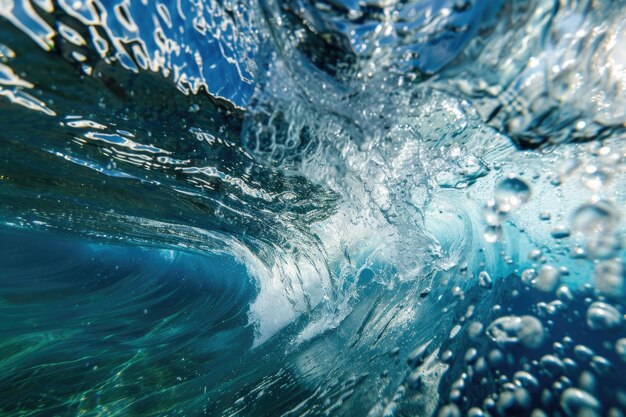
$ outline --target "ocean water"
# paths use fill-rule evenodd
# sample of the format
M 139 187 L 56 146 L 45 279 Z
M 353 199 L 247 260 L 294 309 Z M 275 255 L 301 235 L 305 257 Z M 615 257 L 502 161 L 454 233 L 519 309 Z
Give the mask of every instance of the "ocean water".
M 0 416 L 509 416 L 618 417 L 626 415 L 626 211 L 626 2 L 619 0 L 158 0 L 0 0 Z

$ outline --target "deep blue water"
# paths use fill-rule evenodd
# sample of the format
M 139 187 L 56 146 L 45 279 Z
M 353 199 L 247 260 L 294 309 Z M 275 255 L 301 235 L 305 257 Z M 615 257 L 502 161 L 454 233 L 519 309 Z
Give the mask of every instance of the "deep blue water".
M 198 0 L 0 0 L 0 416 L 509 416 L 618 417 L 626 414 L 626 236 L 624 226 L 626 195 L 626 3 L 620 0 L 512 1 L 403 0 L 399 1 L 305 0 L 212 1 Z

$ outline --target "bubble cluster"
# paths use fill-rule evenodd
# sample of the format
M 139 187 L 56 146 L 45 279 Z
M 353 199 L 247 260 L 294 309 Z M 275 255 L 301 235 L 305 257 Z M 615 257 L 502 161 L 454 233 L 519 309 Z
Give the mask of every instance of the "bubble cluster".
M 475 320 L 468 324 L 463 338 L 455 341 L 458 352 L 451 346 L 446 352 L 447 359 L 457 355 L 462 361 L 448 362 L 451 374 L 442 387 L 444 394 L 441 401 L 440 416 L 452 412 L 460 416 L 529 416 L 533 417 L 559 415 L 571 417 L 613 415 L 626 406 L 622 398 L 626 393 L 626 383 L 617 364 L 626 361 L 626 327 L 624 323 L 624 307 L 621 300 L 610 304 L 601 292 L 589 285 L 571 288 L 562 283 L 564 269 L 551 265 L 544 265 L 537 270 L 531 269 L 524 271 L 525 279 L 514 276 L 495 282 L 492 292 L 504 294 L 510 305 L 490 310 L 494 317 L 482 334 L 482 323 Z M 607 391 L 601 388 L 608 384 L 616 389 Z

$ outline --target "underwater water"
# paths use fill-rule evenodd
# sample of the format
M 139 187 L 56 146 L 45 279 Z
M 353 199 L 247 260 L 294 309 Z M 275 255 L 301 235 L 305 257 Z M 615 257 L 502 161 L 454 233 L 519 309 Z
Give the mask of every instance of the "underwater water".
M 617 0 L 0 0 L 0 416 L 521 416 L 626 416 L 626 210 L 626 1 Z

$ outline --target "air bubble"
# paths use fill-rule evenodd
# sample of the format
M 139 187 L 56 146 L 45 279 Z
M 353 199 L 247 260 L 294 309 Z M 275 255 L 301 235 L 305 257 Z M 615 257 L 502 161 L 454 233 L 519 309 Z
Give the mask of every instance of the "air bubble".
M 581 177 L 581 183 L 589 189 L 593 191 L 597 191 L 601 189 L 611 181 L 611 177 L 608 171 L 604 169 L 591 165 L 584 167 L 584 173 Z
M 438 414 L 438 417 L 459 417 L 462 415 L 461 414 L 458 407 L 454 404 L 447 404 L 441 408 Z
M 517 388 L 513 391 L 506 391 L 501 393 L 496 404 L 497 411 L 503 416 L 512 415 L 521 415 L 525 414 L 522 410 L 527 410 L 530 406 L 531 402 L 531 398 L 528 392 L 522 388 Z
M 600 408 L 600 403 L 594 396 L 585 391 L 575 388 L 568 388 L 562 393 L 560 402 L 561 406 L 568 416 L 574 417 L 582 414 L 586 410 L 598 412 Z
M 555 239 L 563 239 L 569 237 L 571 233 L 569 229 L 564 225 L 557 225 L 552 229 L 551 234 L 551 236 Z
M 485 230 L 484 234 L 483 235 L 485 241 L 489 243 L 494 243 L 498 241 L 501 237 L 502 231 L 500 226 L 488 226 Z
M 527 315 L 525 316 L 506 316 L 498 318 L 487 327 L 487 334 L 492 340 L 500 345 L 521 344 L 529 348 L 537 348 L 543 343 L 544 331 L 542 323 L 536 318 L 532 316 Z
M 421 365 L 424 359 L 427 354 L 427 349 L 430 343 L 431 342 L 427 342 L 414 350 L 408 355 L 407 359 L 407 363 L 411 368 L 415 368 L 420 365 Z
M 476 407 L 473 407 L 469 409 L 467 413 L 467 417 L 484 417 L 485 415 L 481 408 Z
M 539 381 L 531 374 L 525 371 L 519 371 L 515 373 L 513 378 L 515 383 L 519 386 L 532 391 L 535 391 L 539 389 L 540 385 Z
M 542 221 L 547 221 L 551 219 L 551 215 L 550 212 L 544 211 L 540 213 L 539 218 Z
M 557 357 L 553 355 L 544 355 L 540 360 L 541 365 L 546 372 L 550 375 L 554 377 L 558 377 L 564 373 L 564 365 L 562 361 Z
M 592 258 L 598 258 L 605 259 L 614 255 L 617 250 L 619 250 L 620 244 L 615 234 L 619 221 L 619 216 L 614 207 L 609 203 L 605 201 L 601 201 L 591 204 L 586 204 L 578 208 L 572 216 L 572 226 L 573 230 L 582 234 L 587 238 L 586 249 L 588 255 Z
M 626 362 L 626 338 L 621 338 L 616 341 L 615 346 L 615 350 L 619 358 L 622 362 Z
M 601 356 L 596 355 L 592 359 L 590 364 L 592 369 L 599 375 L 606 375 L 610 373 L 612 369 L 612 363 L 607 359 Z
M 468 337 L 471 339 L 475 339 L 479 337 L 482 334 L 483 330 L 483 324 L 477 321 L 473 321 L 475 322 L 470 323 L 467 329 Z
M 616 308 L 604 302 L 594 302 L 588 308 L 586 316 L 586 320 L 589 327 L 595 330 L 612 329 L 618 327 L 622 324 L 622 316 Z
M 498 211 L 508 213 L 514 211 L 524 204 L 528 202 L 531 196 L 531 190 L 527 183 L 516 177 L 509 177 L 499 183 L 495 190 L 495 194 L 494 195 Z
M 596 379 L 594 375 L 590 372 L 589 371 L 585 371 L 583 372 L 582 372 L 579 378 L 579 387 L 583 389 L 588 392 L 592 392 L 595 391 L 596 387 Z
M 612 205 L 604 200 L 593 204 L 586 204 L 579 207 L 574 213 L 572 219 L 572 230 L 579 231 L 585 233 L 603 233 L 615 227 L 619 221 L 619 217 Z
M 609 297 L 620 299 L 626 296 L 626 278 L 625 280 L 626 271 L 622 263 L 619 259 L 612 259 L 599 262 L 594 269 L 594 282 L 596 290 L 599 294 Z
M 475 362 L 478 356 L 478 352 L 476 348 L 469 348 L 466 352 L 464 359 L 466 363 L 471 364 Z
M 533 279 L 534 287 L 538 290 L 544 292 L 550 292 L 554 291 L 556 287 L 560 284 L 560 273 L 558 269 L 552 266 L 548 265 L 542 266 L 534 280 Z
M 567 303 L 572 301 L 574 298 L 572 293 L 569 288 L 565 285 L 562 285 L 557 289 L 556 294 L 557 298 L 563 302 Z
M 493 282 L 491 276 L 485 271 L 481 271 L 479 275 L 479 285 L 483 288 L 487 289 L 491 289 L 493 286 Z

